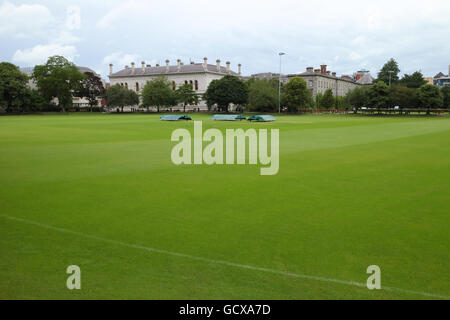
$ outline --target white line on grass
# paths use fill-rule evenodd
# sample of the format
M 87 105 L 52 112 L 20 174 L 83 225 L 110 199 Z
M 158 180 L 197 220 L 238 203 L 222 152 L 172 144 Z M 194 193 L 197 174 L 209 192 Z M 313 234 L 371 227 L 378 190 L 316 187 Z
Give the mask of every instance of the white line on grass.
M 193 260 L 202 261 L 215 264 L 219 264 L 239 268 L 270 273 L 285 276 L 327 282 L 349 285 L 364 288 L 366 288 L 366 284 L 358 282 L 323 277 L 289 272 L 241 264 L 225 261 L 201 257 L 180 253 L 148 247 L 132 244 L 110 239 L 95 236 L 74 231 L 67 229 L 52 226 L 29 220 L 11 216 L 4 215 L 0 215 L 0 217 L 33 225 L 52 230 L 75 235 L 82 237 L 128 247 L 138 249 L 185 258 Z M 382 286 L 383 290 L 402 293 L 419 295 L 428 297 L 444 299 L 450 299 L 450 297 L 437 294 L 433 294 L 424 292 L 408 290 L 399 288 Z

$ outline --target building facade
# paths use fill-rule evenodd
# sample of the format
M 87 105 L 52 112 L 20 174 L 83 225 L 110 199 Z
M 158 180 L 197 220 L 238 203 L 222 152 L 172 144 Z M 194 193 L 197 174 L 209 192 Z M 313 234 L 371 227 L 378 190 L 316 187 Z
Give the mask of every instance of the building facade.
M 433 84 L 441 88 L 446 86 L 450 86 L 450 64 L 449 66 L 448 75 L 445 75 L 442 73 L 441 72 L 435 76 L 433 80 Z
M 337 76 L 335 72 L 328 71 L 326 65 L 321 65 L 320 69 L 315 69 L 311 67 L 306 68 L 306 72 L 298 74 L 293 74 L 287 75 L 287 78 L 290 79 L 297 76 L 303 78 L 307 84 L 307 88 L 311 90 L 314 98 L 319 94 L 324 94 L 327 89 L 331 89 L 334 96 L 342 97 L 346 95 L 349 91 L 357 87 L 362 86 L 362 83 L 359 83 L 352 77 L 344 75 L 340 77 Z
M 131 67 L 127 66 L 123 69 L 114 73 L 112 64 L 110 64 L 110 72 L 109 77 L 111 86 L 118 84 L 136 92 L 140 94 L 146 83 L 158 77 L 164 76 L 171 83 L 173 91 L 185 84 L 191 84 L 195 92 L 199 95 L 200 101 L 198 105 L 191 105 L 186 107 L 187 110 L 197 110 L 202 111 L 207 110 L 206 102 L 202 98 L 209 85 L 213 80 L 220 79 L 228 74 L 236 76 L 241 76 L 241 64 L 238 65 L 238 73 L 231 70 L 229 61 L 226 62 L 226 66 L 222 66 L 220 59 L 216 60 L 216 65 L 208 64 L 206 56 L 201 64 L 192 62 L 188 64 L 183 64 L 179 58 L 176 65 L 170 65 L 170 61 L 166 60 L 164 66 L 157 65 L 153 67 L 142 62 L 140 67 L 136 67 L 133 61 Z
M 359 86 L 368 85 L 372 85 L 373 79 L 368 71 L 359 71 L 360 75 L 357 78 L 345 75 L 338 77 L 335 72 L 328 71 L 326 65 L 322 65 L 320 69 L 315 69 L 311 67 L 306 68 L 306 72 L 295 74 L 286 74 L 288 75 L 267 72 L 265 73 L 252 74 L 251 76 L 246 78 L 247 80 L 251 78 L 262 79 L 281 79 L 281 83 L 285 84 L 294 77 L 298 77 L 302 78 L 306 81 L 308 89 L 312 90 L 311 91 L 314 98 L 319 94 L 324 94 L 327 89 L 332 89 L 333 95 L 342 97 L 346 95 L 347 92 Z

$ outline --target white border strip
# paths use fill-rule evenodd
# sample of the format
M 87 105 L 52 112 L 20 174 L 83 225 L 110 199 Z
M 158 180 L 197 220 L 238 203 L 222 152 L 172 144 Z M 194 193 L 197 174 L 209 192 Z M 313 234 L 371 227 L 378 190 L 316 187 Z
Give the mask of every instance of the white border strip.
M 96 240 L 127 247 L 144 250 L 152 252 L 174 256 L 205 262 L 224 265 L 239 268 L 270 273 L 289 277 L 300 278 L 319 281 L 335 283 L 354 286 L 362 288 L 366 288 L 366 284 L 353 281 L 342 280 L 317 276 L 294 273 L 259 267 L 218 260 L 196 256 L 148 247 L 132 244 L 110 239 L 103 238 L 66 229 L 40 223 L 33 221 L 6 215 L 0 215 L 0 217 L 37 226 L 39 227 L 61 232 L 76 235 L 82 237 Z M 391 287 L 382 286 L 382 289 L 388 291 L 419 295 L 427 297 L 450 300 L 449 296 L 409 290 Z

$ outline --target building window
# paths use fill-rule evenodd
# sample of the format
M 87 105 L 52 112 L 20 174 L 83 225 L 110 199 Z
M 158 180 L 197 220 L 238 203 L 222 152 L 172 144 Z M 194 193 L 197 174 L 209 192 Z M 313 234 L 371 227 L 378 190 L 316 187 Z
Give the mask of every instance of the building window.
M 175 81 L 172 81 L 172 89 L 175 90 L 176 90 L 176 85 Z
M 140 91 L 139 90 L 139 84 L 140 83 L 136 82 L 136 92 Z
M 313 87 L 313 81 L 311 80 L 309 80 L 309 87 Z
M 126 83 L 125 83 L 125 88 L 129 89 L 128 88 L 128 84 Z
M 198 82 L 199 81 L 195 80 L 195 91 L 199 90 L 198 89 Z
M 186 84 L 188 84 L 188 81 L 186 80 L 183 82 Z

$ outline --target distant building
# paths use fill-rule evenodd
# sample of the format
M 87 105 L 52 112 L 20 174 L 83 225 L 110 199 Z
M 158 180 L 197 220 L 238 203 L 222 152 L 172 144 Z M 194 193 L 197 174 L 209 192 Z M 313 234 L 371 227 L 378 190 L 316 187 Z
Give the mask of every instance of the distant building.
M 226 62 L 226 67 L 221 65 L 220 59 L 216 60 L 216 65 L 207 64 L 207 58 L 205 57 L 202 63 L 192 63 L 184 65 L 179 58 L 176 65 L 170 65 L 170 61 L 166 59 L 166 65 L 161 67 L 158 63 L 156 66 L 147 65 L 143 61 L 140 67 L 136 67 L 133 61 L 131 67 L 127 66 L 123 69 L 117 72 L 113 72 L 113 66 L 111 63 L 109 77 L 111 86 L 118 84 L 134 91 L 139 94 L 147 82 L 158 77 L 165 76 L 172 85 L 172 89 L 175 90 L 185 84 L 191 84 L 194 90 L 200 97 L 200 101 L 198 105 L 187 106 L 187 109 L 194 109 L 207 110 L 206 102 L 202 98 L 210 83 L 214 80 L 223 78 L 227 74 L 241 76 L 241 64 L 238 64 L 238 73 L 231 70 L 229 61 Z
M 445 75 L 441 72 L 436 75 L 433 80 L 434 85 L 435 85 L 441 88 L 445 86 L 450 86 L 450 64 L 449 67 L 448 73 L 449 74 Z
M 434 85 L 434 78 L 430 77 L 424 77 L 424 79 L 427 83 L 428 84 Z
M 266 73 L 261 73 L 253 74 L 249 77 L 246 78 L 249 78 L 264 79 L 268 80 L 273 79 L 278 79 L 280 78 L 280 74 L 279 73 L 265 72 Z M 282 81 L 287 79 L 286 75 L 282 74 L 281 73 L 281 77 Z
M 367 72 L 366 78 L 362 77 L 360 83 L 350 76 L 343 75 L 339 78 L 335 72 L 328 71 L 326 65 L 322 65 L 320 69 L 315 69 L 311 67 L 306 68 L 306 72 L 295 74 L 281 75 L 281 82 L 285 84 L 294 77 L 299 77 L 304 79 L 307 83 L 307 86 L 311 91 L 314 98 L 319 93 L 323 94 L 328 89 L 332 89 L 334 96 L 345 96 L 347 92 L 356 87 L 367 84 L 372 84 L 373 79 Z M 254 74 L 247 78 L 268 79 L 280 79 L 280 74 L 267 72 L 263 73 Z M 371 78 L 367 78 L 368 75 Z
M 306 72 L 298 74 L 291 74 L 287 75 L 288 79 L 298 76 L 302 78 L 307 82 L 307 86 L 312 92 L 313 97 L 320 93 L 324 94 L 327 89 L 331 89 L 334 96 L 343 97 L 351 90 L 362 85 L 362 84 L 357 82 L 350 76 L 343 75 L 340 77 L 337 76 L 336 72 L 332 72 L 327 70 L 327 65 L 321 65 L 320 69 L 315 69 L 311 67 L 306 68 Z
M 361 70 L 356 72 L 353 77 L 355 82 L 362 85 L 368 86 L 373 84 L 374 78 L 371 76 L 370 71 L 363 69 Z

